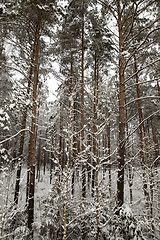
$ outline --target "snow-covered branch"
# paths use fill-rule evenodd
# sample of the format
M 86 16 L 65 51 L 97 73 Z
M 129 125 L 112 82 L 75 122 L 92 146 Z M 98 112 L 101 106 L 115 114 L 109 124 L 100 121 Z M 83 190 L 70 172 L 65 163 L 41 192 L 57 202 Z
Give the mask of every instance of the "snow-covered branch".
M 16 137 L 20 134 L 25 131 L 30 131 L 28 132 L 33 133 L 28 129 L 23 129 L 19 131 L 19 132 L 12 136 L 8 138 L 1 141 L 0 144 L 2 144 L 6 142 L 11 140 Z

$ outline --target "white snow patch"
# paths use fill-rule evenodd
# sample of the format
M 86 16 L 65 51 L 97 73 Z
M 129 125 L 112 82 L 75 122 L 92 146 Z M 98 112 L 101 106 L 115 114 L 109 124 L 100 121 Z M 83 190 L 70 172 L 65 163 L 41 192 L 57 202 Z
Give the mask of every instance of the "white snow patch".
M 128 204 L 123 204 L 121 209 L 120 212 L 120 216 L 132 217 L 133 215 L 132 211 L 131 210 L 131 209 Z

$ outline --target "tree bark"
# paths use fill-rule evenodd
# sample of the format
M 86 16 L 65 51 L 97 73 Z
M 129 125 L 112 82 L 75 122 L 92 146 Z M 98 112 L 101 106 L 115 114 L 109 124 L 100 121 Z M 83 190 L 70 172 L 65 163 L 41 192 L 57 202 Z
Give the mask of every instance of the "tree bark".
M 45 143 L 44 147 L 45 145 L 45 147 L 43 151 L 44 152 L 43 165 L 43 172 L 45 176 L 46 167 L 46 164 L 47 160 L 46 162 L 47 158 L 47 152 L 46 151 L 47 143 Z M 47 140 L 47 129 L 46 131 L 46 136 L 45 136 Z
M 109 163 L 108 167 L 109 179 L 109 188 L 110 198 L 112 195 L 112 182 L 111 167 L 111 163 L 110 150 L 111 146 L 110 141 L 110 121 L 107 126 L 107 134 L 108 142 L 107 140 L 108 144 L 107 143 L 108 147 L 107 145 L 108 151 L 108 157 L 109 155 L 108 159 Z
M 63 123 L 62 108 L 62 104 L 60 101 L 60 129 L 59 144 L 59 148 L 60 160 L 60 164 L 63 170 L 64 166 L 63 151 L 63 136 L 62 138 L 63 130 Z
M 125 114 L 124 109 L 125 99 L 124 80 L 124 59 L 123 55 L 124 43 L 123 37 L 121 9 L 120 5 L 120 1 L 121 0 L 117 1 L 118 23 L 119 39 L 119 138 L 118 157 L 118 171 L 117 190 L 117 204 L 119 208 L 124 202 L 124 173 L 125 155 L 125 141 L 124 143 L 125 135 Z
M 129 148 L 127 153 L 128 157 L 128 164 L 127 162 L 128 170 L 128 176 L 129 190 L 130 200 L 130 204 L 132 204 L 133 200 L 133 193 L 132 189 L 133 181 L 133 177 L 130 161 L 130 156 L 131 158 L 130 154 L 130 150 Z M 129 132 L 127 118 L 128 120 L 128 115 L 127 106 L 126 109 L 126 127 L 127 139 L 127 143 L 129 147 Z M 126 102 L 126 97 L 125 99 L 125 104 Z
M 19 163 L 19 165 L 17 169 L 16 180 L 15 188 L 14 201 L 15 204 L 18 204 L 19 191 L 20 183 L 21 170 L 22 162 L 22 157 L 24 144 L 25 132 L 24 130 L 21 134 L 20 140 L 20 144 L 18 152 L 18 156 L 16 157 L 20 158 Z M 31 80 L 32 78 L 33 66 L 35 54 L 35 43 L 34 43 L 32 56 L 31 59 L 31 63 L 29 75 L 28 82 L 27 90 L 27 94 L 29 94 L 30 90 Z M 25 129 L 26 127 L 27 111 L 27 106 L 26 106 L 24 111 L 22 123 L 22 129 Z
M 75 161 L 77 154 L 76 146 L 77 148 L 76 139 L 76 134 L 75 136 L 76 128 L 75 124 L 76 118 L 76 108 L 75 110 L 76 106 L 75 101 L 73 99 L 73 93 L 72 95 L 73 87 L 73 57 L 71 52 L 71 61 L 70 78 L 70 98 L 71 98 L 69 102 L 69 108 L 71 112 L 72 108 L 73 108 L 73 127 L 74 131 L 73 138 L 73 144 L 71 148 L 73 149 L 71 149 L 73 152 L 71 160 L 70 158 L 72 170 L 73 171 L 72 176 L 72 184 L 71 191 L 72 195 L 74 195 L 74 191 L 75 175 Z M 70 117 L 72 122 L 72 113 L 70 113 L 71 116 Z M 73 103 L 73 106 L 72 105 Z
M 64 213 L 64 229 L 63 240 L 66 240 L 67 226 L 67 213 L 68 199 L 69 175 L 69 168 L 70 162 L 72 167 L 73 167 L 73 163 L 74 164 L 71 159 L 72 145 L 71 140 L 72 122 L 72 106 L 73 108 L 72 101 L 73 101 L 72 96 L 73 72 L 73 64 L 72 55 L 71 57 L 71 65 L 70 74 L 69 91 L 69 111 L 68 128 L 68 133 L 67 150 L 67 161 L 66 172 L 66 176 L 65 185 L 66 183 L 65 190 L 65 196 Z M 73 192 L 73 189 L 72 190 Z
M 39 56 L 40 36 L 40 32 L 41 22 L 41 18 L 39 17 L 37 26 L 36 31 L 36 41 L 35 60 L 34 76 L 33 85 L 33 101 L 32 116 L 31 131 L 30 140 L 29 153 L 28 162 L 30 166 L 30 170 L 29 175 L 30 175 L 29 180 L 30 180 L 29 187 L 29 192 L 28 211 L 28 227 L 30 231 L 30 237 L 33 238 L 33 233 L 34 233 L 33 229 L 34 215 L 34 200 L 35 172 L 35 163 L 36 143 L 36 107 L 37 109 L 36 102 L 37 93 L 38 77 L 38 64 Z
M 54 135 L 54 129 L 52 132 L 51 142 L 52 141 L 51 149 L 51 153 L 50 164 L 50 185 L 52 182 L 53 168 L 53 167 L 54 163 L 53 165 L 54 153 L 53 155 L 54 147 L 54 142 L 53 137 L 54 139 L 53 133 Z
M 139 122 L 140 127 L 139 128 L 140 145 L 140 155 L 142 163 L 143 171 L 143 186 L 144 194 L 147 198 L 148 195 L 147 186 L 147 184 L 145 180 L 146 177 L 144 165 L 145 163 L 144 153 L 143 134 L 144 125 L 142 124 L 141 124 L 143 120 L 142 113 L 141 105 L 140 100 L 138 100 L 138 108 Z M 138 81 L 137 66 L 136 57 L 134 54 L 134 63 L 135 69 L 134 69 L 136 74 L 135 75 L 136 79 L 136 83 L 137 97 L 139 99 L 140 98 L 140 94 L 138 82 L 140 81 Z
M 39 142 L 39 143 L 37 155 L 37 173 L 36 177 L 38 180 L 39 183 L 40 179 L 40 174 L 41 160 L 41 137 L 40 135 Z M 41 135 L 41 129 L 39 134 Z
M 159 155 L 159 146 L 157 137 L 158 133 L 156 135 L 156 129 L 153 123 L 153 121 L 151 118 L 152 135 L 152 136 L 154 144 L 154 155 L 155 159 L 157 159 Z M 158 165 L 158 161 L 156 161 L 154 165 L 156 168 Z
M 95 180 L 96 169 L 97 161 L 97 138 L 96 134 L 97 130 L 97 55 L 95 50 L 95 55 L 94 62 L 95 60 L 94 73 L 94 96 L 93 113 L 93 157 L 92 161 L 93 163 L 92 180 L 92 197 L 94 196 Z
M 81 68 L 82 73 L 81 78 L 81 141 L 82 163 L 82 197 L 85 198 L 86 198 L 86 179 L 85 166 L 84 153 L 85 149 L 84 142 L 84 0 L 83 0 L 82 5 L 82 51 Z

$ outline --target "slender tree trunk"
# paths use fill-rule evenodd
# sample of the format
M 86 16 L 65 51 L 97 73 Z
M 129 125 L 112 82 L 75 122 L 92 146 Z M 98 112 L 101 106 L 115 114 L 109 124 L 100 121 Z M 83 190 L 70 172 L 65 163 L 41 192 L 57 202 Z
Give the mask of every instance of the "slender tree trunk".
M 68 133 L 67 150 L 67 158 L 66 175 L 66 179 L 65 183 L 66 183 L 65 193 L 65 197 L 64 214 L 64 229 L 63 240 L 66 240 L 67 236 L 67 215 L 68 197 L 68 193 L 69 175 L 69 167 L 71 160 L 71 151 L 72 153 L 71 139 L 72 121 L 72 110 L 73 106 L 72 103 L 73 101 L 72 96 L 73 98 L 72 93 L 73 75 L 73 67 L 72 56 L 71 58 L 71 64 L 70 81 L 69 98 L 69 112 L 68 129 Z M 73 161 L 72 163 L 72 168 L 73 166 Z
M 159 219 L 160 221 L 160 173 L 158 168 L 156 172 L 157 174 L 157 183 L 158 195 L 157 193 L 158 197 L 158 201 L 157 205 L 158 209 Z M 157 81 L 158 94 L 160 97 L 160 89 L 159 82 Z M 160 224 L 159 226 L 159 239 L 160 237 Z
M 133 181 L 133 177 L 130 161 L 130 156 L 131 158 L 130 153 L 130 149 L 128 149 L 128 165 L 127 163 L 128 167 L 128 176 L 129 190 L 130 200 L 130 204 L 132 204 L 133 200 L 133 193 L 132 189 Z M 127 106 L 126 109 L 126 127 L 127 139 L 127 143 L 129 147 L 129 133 L 128 124 L 127 119 L 128 121 L 128 117 Z M 126 100 L 125 98 L 125 102 L 126 104 Z
M 17 169 L 16 180 L 15 188 L 14 203 L 17 204 L 18 204 L 19 191 L 20 183 L 21 170 L 22 162 L 22 157 L 24 144 L 25 132 L 24 130 L 21 134 L 20 140 L 20 144 L 18 152 L 18 156 L 16 157 L 20 158 L 19 165 Z M 30 90 L 31 81 L 32 77 L 33 67 L 35 52 L 35 43 L 34 43 L 32 56 L 31 59 L 31 63 L 29 75 L 28 82 L 27 90 L 27 94 L 29 94 Z M 24 112 L 22 123 L 22 129 L 25 129 L 26 127 L 27 111 L 27 107 L 26 105 Z
M 39 143 L 37 157 L 37 174 L 36 179 L 37 177 L 39 183 L 40 180 L 40 169 L 41 165 L 40 167 L 41 163 L 41 138 L 42 137 L 40 136 L 39 140 Z M 41 135 L 41 129 L 40 131 L 40 134 Z
M 59 146 L 60 160 L 60 164 L 63 170 L 63 167 L 62 164 L 63 166 L 62 161 L 62 110 L 61 109 L 62 107 L 60 102 L 60 133 L 59 142 Z
M 45 176 L 46 166 L 46 164 L 47 160 L 46 162 L 47 158 L 47 152 L 46 151 L 47 143 L 45 143 L 45 149 L 43 150 L 44 154 L 43 163 L 43 172 Z M 46 131 L 46 140 L 47 138 L 47 129 Z
M 64 145 L 63 130 L 63 106 L 61 101 L 60 104 L 60 130 L 59 145 L 60 160 L 60 164 L 63 170 L 65 164 L 64 153 Z
M 85 198 L 86 198 L 86 173 L 84 159 L 85 156 L 84 155 L 85 148 L 84 143 L 84 0 L 83 0 L 82 5 L 82 56 L 81 69 L 82 73 L 81 80 L 81 143 L 82 161 L 82 197 Z
M 98 158 L 97 153 L 97 139 L 96 135 L 97 129 L 97 55 L 95 51 L 95 57 L 94 61 L 95 59 L 94 74 L 94 96 L 93 113 L 93 157 L 92 161 L 93 163 L 92 180 L 92 197 L 94 196 L 95 186 L 95 176 L 96 172 L 97 156 Z
M 50 165 L 50 185 L 52 183 L 52 179 L 53 169 L 53 165 L 54 153 L 53 155 L 54 148 L 54 144 L 53 135 L 53 131 L 52 134 L 52 141 L 51 152 Z
M 154 144 L 154 155 L 155 159 L 157 159 L 159 155 L 159 146 L 157 137 L 158 133 L 156 135 L 156 129 L 153 123 L 152 118 L 151 120 L 152 134 L 152 136 Z M 154 165 L 156 168 L 158 165 L 158 161 L 156 161 Z
M 30 159 L 28 155 L 28 164 L 27 177 L 26 192 L 26 203 L 28 203 L 29 196 L 29 192 L 30 178 L 30 164 L 29 159 Z M 35 124 L 35 143 L 34 143 L 36 147 L 37 136 L 38 128 L 38 121 L 39 120 L 34 120 L 36 121 Z M 35 115 L 37 115 L 36 118 L 37 119 L 39 118 L 39 112 L 38 110 L 38 114 Z M 29 141 L 29 147 L 31 143 Z M 37 111 L 37 107 L 36 105 L 36 109 Z M 31 141 L 31 138 L 30 139 Z
M 73 129 L 73 167 L 72 165 L 73 169 L 72 182 L 72 195 L 74 195 L 74 194 L 75 190 L 74 192 L 75 177 L 75 163 L 77 155 L 77 140 L 76 129 L 77 131 L 76 124 L 76 113 L 77 115 L 76 110 L 76 102 L 74 99 L 73 114 L 73 120 L 74 124 Z
M 37 94 L 38 74 L 38 65 L 39 55 L 40 35 L 41 19 L 39 18 L 36 31 L 36 41 L 35 60 L 34 78 L 33 83 L 33 101 L 32 116 L 31 133 L 30 137 L 29 156 L 28 160 L 30 167 L 30 173 L 29 171 L 30 176 L 29 181 L 30 179 L 29 190 L 29 194 L 28 213 L 28 227 L 30 231 L 30 236 L 33 240 L 33 236 L 34 230 L 33 232 L 34 214 L 34 200 L 35 180 L 35 162 L 36 144 L 35 146 L 36 140 L 36 100 Z
M 124 44 L 123 37 L 121 9 L 120 4 L 120 0 L 118 2 L 117 0 L 118 20 L 119 40 L 119 56 L 120 54 L 119 61 L 119 139 L 118 158 L 118 171 L 117 190 L 117 205 L 120 207 L 124 202 L 124 175 L 125 157 L 125 141 L 124 143 L 125 135 L 125 116 L 124 107 L 125 99 L 124 80 L 124 58 L 122 52 L 123 54 Z
M 88 180 L 88 190 L 90 191 L 91 177 L 91 170 L 92 172 L 91 165 L 91 156 L 89 152 L 88 151 L 87 158 L 88 159 L 87 162 L 88 162 L 87 166 Z M 90 134 L 88 136 L 88 144 L 86 145 L 91 146 L 92 144 L 92 138 Z M 89 151 L 91 151 L 90 149 Z
M 153 154 L 153 158 L 151 160 L 151 164 L 150 162 L 151 168 L 151 170 L 150 175 L 151 173 L 150 179 L 150 183 L 151 199 L 151 217 L 153 217 L 153 207 L 154 195 L 154 191 L 155 179 L 154 179 L 158 173 L 157 169 L 158 165 L 159 148 L 157 136 L 156 131 L 156 129 L 153 123 L 152 118 L 151 120 L 152 136 L 153 141 L 154 145 Z M 156 169 L 155 170 L 155 171 L 152 170 Z
M 75 109 L 76 111 L 75 106 L 76 108 L 75 101 L 73 99 L 73 93 L 72 95 L 73 87 L 73 57 L 71 53 L 71 61 L 70 78 L 70 98 L 71 98 L 69 102 L 69 108 L 71 112 L 72 108 L 73 108 L 73 121 L 74 127 L 73 125 L 74 130 L 73 141 L 73 150 L 71 146 L 71 151 L 73 151 L 72 158 L 71 160 L 70 158 L 72 170 L 73 171 L 72 176 L 72 183 L 71 192 L 73 196 L 74 194 L 74 190 L 75 174 L 75 161 L 77 153 L 76 152 L 76 139 L 75 130 L 76 132 L 75 124 L 75 120 L 76 114 Z M 70 122 L 72 119 L 72 113 L 70 113 L 71 117 L 70 115 Z M 72 105 L 73 103 L 73 106 Z M 71 129 L 71 126 L 70 127 Z
M 111 154 L 110 150 L 111 146 L 110 141 L 110 121 L 109 124 L 107 126 L 107 134 L 108 142 L 107 140 L 108 144 L 107 143 L 108 147 L 107 145 L 108 151 L 108 157 L 109 155 L 108 159 L 109 163 L 108 167 L 109 179 L 109 188 L 110 198 L 112 195 L 112 182 L 111 167 L 111 161 L 110 152 Z
M 15 141 L 14 146 L 13 155 L 13 159 L 16 159 L 17 155 L 17 149 L 16 151 L 17 147 L 18 137 Z
M 157 84 L 158 94 L 160 97 L 160 89 L 158 80 L 157 79 Z
M 145 161 L 144 154 L 143 137 L 143 131 L 144 127 L 143 124 L 141 124 L 143 120 L 142 113 L 141 105 L 140 100 L 138 100 L 138 108 L 139 122 L 140 127 L 139 128 L 140 144 L 140 155 L 142 163 L 143 171 L 143 186 L 144 194 L 147 198 L 148 196 L 147 185 L 146 181 L 145 166 L 144 168 Z M 140 98 L 140 94 L 138 82 L 138 74 L 135 75 L 136 79 L 136 83 L 137 83 L 136 87 L 137 93 L 137 98 L 139 99 Z M 135 73 L 137 73 L 137 66 L 136 57 L 134 54 L 134 61 L 135 69 Z

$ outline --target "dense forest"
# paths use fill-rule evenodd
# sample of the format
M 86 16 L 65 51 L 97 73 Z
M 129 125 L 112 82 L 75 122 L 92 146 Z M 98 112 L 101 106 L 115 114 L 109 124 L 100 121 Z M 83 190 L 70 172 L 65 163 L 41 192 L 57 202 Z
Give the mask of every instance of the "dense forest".
M 0 147 L 0 240 L 7 240 L 17 239 L 26 240 L 38 239 L 53 240 L 141 240 L 160 239 L 160 157 L 159 153 L 160 133 L 160 30 L 160 0 L 22 0 L 1 0 L 0 7 Z M 49 96 L 49 92 L 57 85 L 53 101 Z

